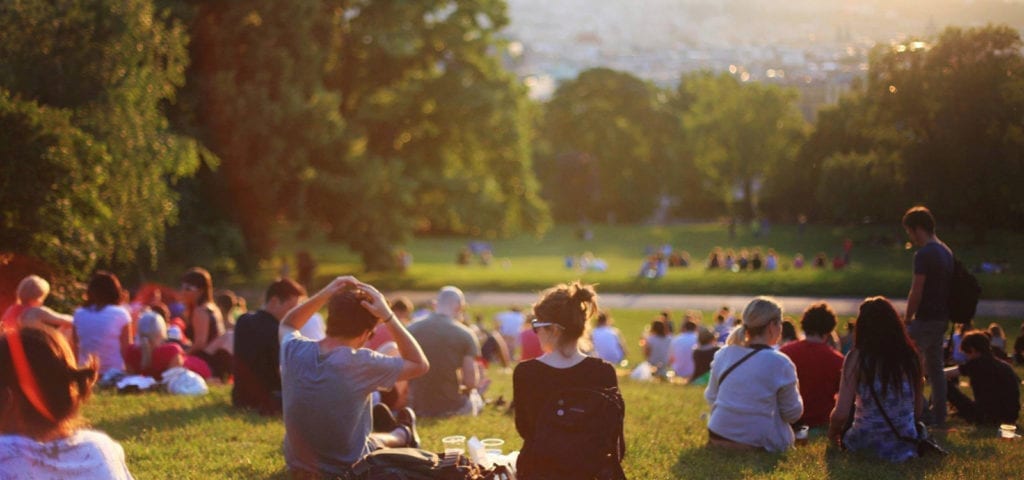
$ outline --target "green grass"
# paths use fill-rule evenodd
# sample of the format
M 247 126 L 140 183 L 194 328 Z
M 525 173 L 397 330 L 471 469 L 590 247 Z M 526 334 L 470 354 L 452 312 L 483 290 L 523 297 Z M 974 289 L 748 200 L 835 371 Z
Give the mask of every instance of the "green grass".
M 822 431 L 813 431 L 809 444 L 783 454 L 721 452 L 705 448 L 707 429 L 700 416 L 709 410 L 703 396 L 703 388 L 673 384 L 637 383 L 623 377 L 620 381 L 627 408 L 625 431 L 628 447 L 624 468 L 630 479 L 719 478 L 831 478 L 841 479 L 922 478 L 950 479 L 969 478 L 1017 478 L 1024 463 L 1024 438 L 1011 443 L 999 440 L 995 428 L 980 429 L 954 421 L 957 430 L 939 438 L 953 454 L 944 460 L 919 459 L 902 465 L 890 465 L 867 456 L 840 453 L 828 448 Z M 280 449 L 284 431 L 282 422 L 230 409 L 230 387 L 215 386 L 207 396 L 197 398 L 175 397 L 161 394 L 123 395 L 100 393 L 86 406 L 85 415 L 94 425 L 122 443 L 126 451 L 129 467 L 137 478 L 288 478 Z M 488 406 L 480 417 L 437 420 L 424 418 L 419 425 L 425 449 L 441 451 L 441 437 L 457 434 L 504 438 L 507 452 L 522 447 L 511 416 L 496 407 Z M 643 356 L 636 344 L 649 320 L 658 312 L 650 310 L 616 310 L 612 312 L 629 345 L 630 365 L 635 365 Z M 511 375 L 494 366 L 489 373 L 493 383 L 487 397 L 511 399 Z M 1018 330 L 1011 320 L 1001 319 L 1012 343 Z M 468 313 L 490 317 L 498 308 L 473 308 Z M 710 325 L 711 312 L 704 312 L 705 324 Z M 987 318 L 977 324 L 988 325 Z
M 318 284 L 335 275 L 353 273 L 386 289 L 433 289 L 450 283 L 471 290 L 531 291 L 576 278 L 601 284 L 602 292 L 693 293 L 752 295 L 756 294 L 861 297 L 878 294 L 903 298 L 909 287 L 913 251 L 904 250 L 905 237 L 900 227 L 862 226 L 840 227 L 809 226 L 802 235 L 794 226 L 775 226 L 767 236 L 755 237 L 741 227 L 735 240 L 730 240 L 724 226 L 712 223 L 665 226 L 595 226 L 593 241 L 578 240 L 571 226 L 558 226 L 541 238 L 526 235 L 492 241 L 495 259 L 491 266 L 454 264 L 457 252 L 471 240 L 464 237 L 420 237 L 407 246 L 415 261 L 405 274 L 363 273 L 358 256 L 340 246 L 319 240 L 284 242 L 275 261 L 265 264 L 257 286 L 277 274 L 282 257 L 293 263 L 295 252 L 307 248 L 319 263 Z M 973 245 L 969 232 L 952 232 L 941 235 L 970 266 L 985 260 L 1006 261 L 1019 268 L 1024 263 L 1024 234 L 1013 232 L 992 232 L 986 245 Z M 702 266 L 709 252 L 715 247 L 776 249 L 781 256 L 782 271 L 735 273 L 705 270 Z M 666 243 L 690 253 L 697 267 L 670 270 L 666 277 L 656 280 L 636 279 L 646 247 Z M 852 266 L 841 271 L 788 268 L 797 252 L 811 259 L 817 252 L 836 255 L 847 237 L 854 241 Z M 999 275 L 979 275 L 985 299 L 1024 299 L 1024 275 L 1018 271 Z M 564 268 L 564 257 L 588 252 L 607 261 L 610 268 L 606 273 L 580 272 Z M 247 281 L 236 281 L 238 287 L 252 286 Z M 876 240 L 887 237 L 884 245 Z
M 822 431 L 812 431 L 810 443 L 783 454 L 722 452 L 705 448 L 706 428 L 699 416 L 708 411 L 702 388 L 670 384 L 638 383 L 622 378 L 621 384 L 627 410 L 625 427 L 628 449 L 623 468 L 630 479 L 717 478 L 927 478 L 946 479 L 973 478 L 1017 478 L 1024 460 L 1023 439 L 1012 442 L 998 440 L 996 428 L 977 428 L 955 423 L 958 429 L 938 438 L 953 454 L 944 460 L 923 459 L 893 466 L 867 456 L 840 453 L 828 448 Z M 105 393 L 97 395 L 84 411 L 95 427 L 107 432 L 124 446 L 130 470 L 138 478 L 288 478 L 280 448 L 284 432 L 283 423 L 230 409 L 230 387 L 218 386 L 205 397 L 191 398 L 154 394 L 121 396 Z M 457 434 L 505 438 L 507 451 L 522 447 L 511 416 L 500 409 L 489 405 L 480 417 L 420 421 L 420 432 L 426 449 L 441 451 L 441 437 Z M 511 375 L 492 368 L 493 383 L 489 397 L 511 396 Z

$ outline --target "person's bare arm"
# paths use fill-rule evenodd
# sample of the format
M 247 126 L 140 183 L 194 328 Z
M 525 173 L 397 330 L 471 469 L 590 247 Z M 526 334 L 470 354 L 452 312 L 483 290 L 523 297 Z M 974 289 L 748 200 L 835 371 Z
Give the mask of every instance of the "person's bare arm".
M 133 342 L 132 327 L 130 322 L 123 327 L 120 336 L 120 346 L 121 352 L 126 352 Z
M 926 275 L 922 274 L 914 274 L 910 291 L 908 295 L 907 304 L 904 321 L 908 323 L 914 320 L 921 301 Z
M 321 290 L 305 301 L 301 303 L 285 314 L 281 321 L 279 328 L 279 342 L 283 340 L 287 335 L 296 330 L 300 330 L 308 321 L 313 314 L 320 310 L 335 293 L 340 292 L 347 288 L 353 287 L 357 285 L 358 281 L 355 277 L 349 276 L 342 276 L 336 278 Z
M 828 431 L 828 438 L 835 445 L 841 445 L 842 429 L 847 421 L 856 396 L 856 389 L 859 378 L 858 366 L 859 362 L 859 354 L 858 350 L 852 350 L 844 362 L 837 402 L 831 414 Z
M 361 302 L 362 306 L 380 320 L 384 322 L 398 347 L 399 353 L 404 362 L 402 370 L 397 380 L 400 381 L 407 380 L 421 376 L 428 372 L 430 365 L 420 346 L 391 310 L 384 296 L 375 288 L 369 284 L 359 283 L 357 287 L 367 295 L 368 299 Z
M 203 308 L 195 307 L 190 320 L 193 332 L 192 345 L 188 353 L 198 353 L 203 351 L 207 345 L 207 339 L 209 332 L 209 327 L 210 319 L 209 312 Z
M 472 389 L 478 387 L 479 378 L 476 360 L 472 355 L 463 356 L 461 371 L 462 383 L 467 389 Z

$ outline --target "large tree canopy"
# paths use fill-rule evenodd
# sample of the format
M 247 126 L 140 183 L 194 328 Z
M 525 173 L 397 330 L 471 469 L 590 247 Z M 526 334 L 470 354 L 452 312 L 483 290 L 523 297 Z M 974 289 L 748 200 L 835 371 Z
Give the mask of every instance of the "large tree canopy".
M 507 22 L 505 3 L 499 0 L 398 2 L 333 0 L 266 1 L 216 2 L 200 5 L 192 21 L 194 38 L 189 92 L 197 117 L 181 116 L 224 162 L 218 175 L 230 193 L 231 209 L 241 226 L 249 252 L 261 258 L 270 254 L 278 225 L 293 222 L 324 231 L 361 253 L 368 269 L 392 268 L 391 249 L 417 230 L 490 236 L 542 230 L 548 225 L 547 208 L 539 196 L 531 165 L 525 89 L 500 65 L 498 32 Z
M 61 272 L 83 276 L 97 264 L 134 262 L 140 250 L 154 261 L 163 244 L 165 228 L 176 220 L 176 197 L 171 184 L 193 172 L 200 162 L 196 142 L 172 133 L 161 110 L 163 103 L 173 101 L 187 65 L 186 34 L 177 24 L 154 12 L 152 2 L 140 0 L 64 0 L 53 2 L 3 2 L 0 6 L 0 85 L 3 116 L 0 124 L 4 162 L 2 211 L 4 228 L 2 249 L 37 258 Z

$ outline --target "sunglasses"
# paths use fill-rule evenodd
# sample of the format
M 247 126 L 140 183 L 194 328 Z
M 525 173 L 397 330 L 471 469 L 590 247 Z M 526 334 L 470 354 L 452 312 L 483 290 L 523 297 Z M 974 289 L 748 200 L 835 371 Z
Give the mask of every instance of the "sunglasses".
M 532 330 L 536 335 L 541 327 L 555 327 L 561 330 L 565 330 L 563 326 L 559 324 L 550 322 L 541 322 L 536 319 L 532 319 L 530 323 Z
M 181 286 L 181 290 L 184 291 L 191 292 L 195 292 L 200 290 L 199 288 L 193 285 L 189 284 L 182 284 Z

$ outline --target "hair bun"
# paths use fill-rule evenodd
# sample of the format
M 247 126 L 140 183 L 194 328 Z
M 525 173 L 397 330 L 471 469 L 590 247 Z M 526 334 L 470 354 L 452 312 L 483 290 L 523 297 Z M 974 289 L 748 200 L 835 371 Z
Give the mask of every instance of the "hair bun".
M 577 281 L 570 286 L 570 295 L 572 299 L 582 305 L 592 301 L 596 296 L 596 292 L 594 291 L 592 286 L 583 284 Z

